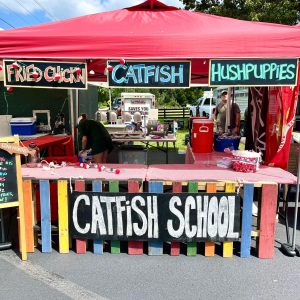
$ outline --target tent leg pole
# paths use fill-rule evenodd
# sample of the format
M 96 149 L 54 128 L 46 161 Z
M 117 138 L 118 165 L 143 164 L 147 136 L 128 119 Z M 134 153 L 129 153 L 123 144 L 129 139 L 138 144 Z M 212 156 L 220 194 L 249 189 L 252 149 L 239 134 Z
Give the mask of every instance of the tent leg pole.
M 68 90 L 69 95 L 70 111 L 70 120 L 71 132 L 73 140 L 74 142 L 75 140 L 75 136 L 74 131 L 75 127 L 74 116 L 74 105 L 73 92 L 72 90 Z

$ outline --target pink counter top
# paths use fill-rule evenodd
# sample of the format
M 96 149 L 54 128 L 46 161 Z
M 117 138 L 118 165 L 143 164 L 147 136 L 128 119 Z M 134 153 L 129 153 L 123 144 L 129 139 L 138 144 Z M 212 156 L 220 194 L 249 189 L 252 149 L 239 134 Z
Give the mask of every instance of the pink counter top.
M 286 184 L 295 184 L 297 179 L 295 176 L 290 173 L 279 168 L 275 168 L 262 166 L 256 173 L 246 173 L 236 172 L 231 169 L 226 169 L 215 166 L 206 166 L 195 164 L 171 164 L 169 165 L 151 165 L 148 169 L 146 180 L 179 181 L 193 181 L 191 180 L 202 181 L 241 181 L 254 183 L 259 182 L 270 182 Z
M 147 166 L 143 165 L 135 165 L 117 164 L 105 164 L 105 167 L 110 168 L 116 168 L 120 170 L 120 174 L 116 174 L 105 171 L 99 172 L 96 168 L 84 169 L 79 167 L 75 167 L 69 166 L 56 169 L 52 169 L 49 171 L 47 171 L 42 168 L 32 168 L 22 167 L 22 175 L 23 179 L 29 178 L 38 180 L 45 179 L 55 180 L 60 179 L 85 179 L 90 180 L 94 179 L 109 180 L 119 180 L 127 181 L 133 179 L 144 181 L 146 177 L 147 171 Z
M 233 155 L 222 152 L 218 152 L 214 151 L 210 153 L 193 153 L 191 148 L 189 144 L 188 144 L 186 152 L 185 160 L 185 164 L 196 164 L 202 166 L 215 166 L 217 165 L 217 161 L 225 157 L 233 157 L 231 156 Z

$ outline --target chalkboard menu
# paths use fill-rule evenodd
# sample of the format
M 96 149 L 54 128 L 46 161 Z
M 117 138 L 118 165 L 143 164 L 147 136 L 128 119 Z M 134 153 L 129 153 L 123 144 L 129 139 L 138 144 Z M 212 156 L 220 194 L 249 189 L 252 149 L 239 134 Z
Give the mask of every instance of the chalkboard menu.
M 18 185 L 16 167 L 16 159 L 15 154 L 10 154 L 4 150 L 0 150 L 0 209 L 2 204 L 5 204 L 18 201 Z
M 155 88 L 188 88 L 190 85 L 190 73 L 191 65 L 190 61 L 128 61 L 124 64 L 122 64 L 118 61 L 112 61 L 108 63 L 112 68 L 112 70 L 108 72 L 108 82 L 110 87 Z
M 296 85 L 298 69 L 298 61 L 295 57 L 295 59 L 225 59 L 221 60 L 217 59 L 210 60 L 209 82 L 209 86 L 287 86 L 292 86 Z

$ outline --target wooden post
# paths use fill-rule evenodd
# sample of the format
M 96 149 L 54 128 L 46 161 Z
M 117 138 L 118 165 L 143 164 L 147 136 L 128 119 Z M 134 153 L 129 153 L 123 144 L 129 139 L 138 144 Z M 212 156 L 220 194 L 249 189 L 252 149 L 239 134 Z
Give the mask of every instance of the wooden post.
M 76 253 L 81 254 L 85 254 L 86 252 L 87 244 L 87 240 L 85 239 L 76 239 Z M 85 181 L 83 180 L 76 180 L 75 183 L 75 190 L 77 191 L 81 191 L 81 192 L 85 191 Z
M 178 256 L 180 253 L 180 243 L 178 242 L 171 242 L 171 256 Z M 181 193 L 182 191 L 182 183 L 180 182 L 173 182 L 173 193 Z
M 99 255 L 103 254 L 103 241 L 101 240 L 94 240 L 93 243 L 93 251 L 95 254 L 99 254 Z M 92 185 L 93 192 L 102 192 L 102 181 L 98 180 L 93 180 Z
M 274 255 L 275 230 L 277 204 L 278 188 L 276 184 L 264 184 L 262 187 L 261 211 L 260 220 L 260 233 L 259 237 L 258 258 L 272 258 Z
M 27 252 L 34 252 L 34 232 L 33 228 L 34 222 L 33 208 L 32 197 L 32 181 L 30 180 L 23 180 L 23 194 L 24 202 L 25 224 L 26 240 L 26 244 Z
M 187 256 L 195 256 L 197 253 L 197 242 L 187 242 Z M 198 182 L 196 181 L 190 181 L 188 185 L 188 189 L 189 193 L 197 193 L 198 191 Z
M 111 253 L 114 254 L 120 254 L 120 241 L 118 240 L 112 240 L 110 244 L 111 248 Z M 119 181 L 109 181 L 109 192 L 119 192 Z
M 148 242 L 148 255 L 162 255 L 163 253 L 163 242 L 158 241 L 153 242 L 149 241 L 151 242 Z M 163 182 L 157 181 L 150 181 L 149 184 L 149 192 L 154 193 L 163 193 Z
M 139 255 L 143 254 L 143 242 L 141 241 L 128 241 L 128 254 L 133 255 Z M 129 180 L 128 183 L 128 192 L 131 193 L 138 193 L 139 191 L 139 182 L 134 180 Z
M 252 184 L 245 184 L 244 187 L 243 207 L 242 216 L 242 224 L 241 245 L 240 257 L 245 258 L 250 257 L 251 243 L 251 239 L 252 217 L 252 209 L 254 190 L 254 185 Z
M 223 257 L 232 257 L 233 255 L 233 242 L 229 241 L 224 241 L 223 244 Z M 235 192 L 235 183 L 233 183 L 227 182 L 225 186 L 225 191 L 226 193 L 230 193 Z
M 205 256 L 210 257 L 214 256 L 215 254 L 215 243 L 212 241 L 209 241 L 205 242 Z M 217 188 L 216 183 L 212 182 L 208 182 L 206 188 L 207 193 L 215 193 L 217 192 Z
M 67 180 L 58 180 L 58 216 L 59 238 L 59 252 L 62 253 L 69 253 L 69 221 L 68 208 L 69 210 L 68 203 L 68 185 Z
M 50 189 L 49 180 L 40 180 L 40 198 L 41 220 L 41 224 L 42 246 L 42 252 L 50 253 L 52 251 L 51 238 L 51 223 L 50 202 Z

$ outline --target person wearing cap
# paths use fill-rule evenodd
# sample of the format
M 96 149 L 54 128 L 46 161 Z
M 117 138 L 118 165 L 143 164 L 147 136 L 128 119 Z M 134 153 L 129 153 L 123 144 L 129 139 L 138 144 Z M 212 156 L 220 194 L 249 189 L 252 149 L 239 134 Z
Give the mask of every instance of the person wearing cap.
M 112 140 L 110 135 L 107 130 L 102 123 L 92 120 L 88 119 L 84 113 L 78 120 L 78 129 L 79 139 L 81 142 L 81 149 L 78 155 L 80 155 L 87 150 L 92 149 L 93 162 L 98 163 L 106 163 L 108 154 L 113 148 Z
M 217 106 L 215 112 L 215 119 L 217 123 L 217 129 L 218 133 L 224 133 L 226 130 L 226 118 L 227 110 L 228 92 L 226 91 L 222 91 L 221 96 L 221 100 Z M 230 120 L 230 126 L 229 128 L 233 134 L 240 134 L 240 110 L 239 106 L 235 103 L 232 103 L 231 107 Z

